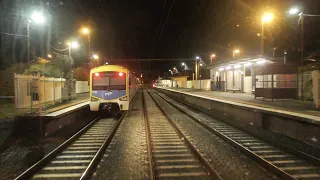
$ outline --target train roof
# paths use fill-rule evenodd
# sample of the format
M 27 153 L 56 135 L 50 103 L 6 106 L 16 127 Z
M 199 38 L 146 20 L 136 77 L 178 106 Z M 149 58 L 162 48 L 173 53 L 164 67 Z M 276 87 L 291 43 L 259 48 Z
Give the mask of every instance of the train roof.
M 103 71 L 119 71 L 126 72 L 130 71 L 126 68 L 122 66 L 118 65 L 101 65 L 103 66 L 99 66 L 94 68 L 90 70 L 90 73 L 98 72 Z

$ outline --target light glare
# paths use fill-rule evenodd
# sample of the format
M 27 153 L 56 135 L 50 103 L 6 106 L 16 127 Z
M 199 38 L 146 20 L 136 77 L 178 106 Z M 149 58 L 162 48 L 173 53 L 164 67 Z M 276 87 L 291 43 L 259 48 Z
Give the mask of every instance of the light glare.
M 240 65 L 236 65 L 235 64 L 234 69 L 240 68 L 242 66 Z
M 245 63 L 244 66 L 247 67 L 252 65 L 252 63 L 248 62 L 250 63 Z
M 299 10 L 300 9 L 294 8 L 293 8 L 289 10 L 289 14 L 294 15 L 294 14 L 298 14 Z
M 226 71 L 227 70 L 231 69 L 231 66 L 227 66 L 229 67 L 226 67 Z
M 39 12 L 33 12 L 32 17 L 31 15 L 31 20 L 35 22 L 36 23 L 40 24 L 44 23 L 45 19 L 43 13 Z
M 223 71 L 225 69 L 223 68 L 219 68 L 219 71 Z

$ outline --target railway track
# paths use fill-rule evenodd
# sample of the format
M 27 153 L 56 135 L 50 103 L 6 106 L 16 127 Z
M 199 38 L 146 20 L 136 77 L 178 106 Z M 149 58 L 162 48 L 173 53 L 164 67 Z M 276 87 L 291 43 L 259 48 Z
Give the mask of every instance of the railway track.
M 204 158 L 200 154 L 184 134 L 173 122 L 148 92 L 144 90 L 142 95 L 143 99 L 142 101 L 144 109 L 145 119 L 147 132 L 146 132 L 148 143 L 149 164 L 150 174 L 150 179 L 165 179 L 169 178 L 182 179 L 221 179 L 219 176 Z
M 16 180 L 33 178 L 31 179 L 67 179 L 89 179 L 94 172 L 99 162 L 107 147 L 110 143 L 124 116 L 125 116 L 125 112 L 118 120 L 113 120 L 113 118 L 98 118 L 93 121 L 65 142 L 42 159 L 19 176 Z
M 153 91 L 155 95 L 159 97 L 174 107 L 188 116 L 206 129 L 215 134 L 240 150 L 247 155 L 255 160 L 266 169 L 285 179 L 318 180 L 320 179 L 320 161 L 316 158 L 293 149 L 288 152 L 256 137 L 232 126 L 224 122 L 215 119 L 193 107 L 168 96 Z

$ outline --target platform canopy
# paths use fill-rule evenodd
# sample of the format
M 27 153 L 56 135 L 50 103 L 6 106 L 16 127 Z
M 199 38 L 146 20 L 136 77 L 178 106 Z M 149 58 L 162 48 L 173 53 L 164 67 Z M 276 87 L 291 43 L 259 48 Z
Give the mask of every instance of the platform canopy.
M 210 65 L 206 66 L 205 69 L 218 69 L 219 71 L 228 70 L 236 68 L 253 66 L 258 65 L 269 64 L 273 63 L 270 58 L 263 56 L 256 56 L 254 57 L 249 57 L 235 58 L 219 61 Z

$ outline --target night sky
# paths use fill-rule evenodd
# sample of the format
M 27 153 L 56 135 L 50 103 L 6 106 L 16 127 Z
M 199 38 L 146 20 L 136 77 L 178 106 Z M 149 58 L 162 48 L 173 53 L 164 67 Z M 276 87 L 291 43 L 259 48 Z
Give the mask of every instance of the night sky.
M 288 16 L 289 7 L 298 6 L 303 6 L 305 13 L 320 14 L 320 0 L 314 0 L 190 0 L 55 0 L 1 0 L 1 19 L 14 20 L 2 24 L 1 32 L 24 33 L 23 25 L 18 29 L 5 27 L 18 20 L 14 13 L 18 12 L 26 14 L 33 9 L 42 8 L 51 16 L 51 22 L 44 27 L 31 27 L 31 34 L 36 51 L 41 56 L 45 56 L 47 50 L 43 50 L 43 46 L 48 43 L 44 37 L 50 34 L 50 45 L 61 49 L 66 39 L 77 39 L 81 44 L 80 52 L 73 52 L 75 59 L 79 65 L 86 63 L 87 43 L 86 38 L 78 32 L 80 28 L 86 26 L 92 29 L 91 35 L 92 51 L 98 53 L 104 62 L 113 59 L 127 59 L 172 58 L 177 59 L 193 58 L 198 55 L 208 64 L 211 53 L 216 53 L 218 61 L 232 57 L 232 49 L 239 48 L 243 54 L 252 55 L 259 53 L 260 37 L 256 36 L 261 30 L 261 15 L 266 11 L 271 11 L 275 13 L 275 20 L 270 24 L 265 26 L 265 53 L 271 56 L 273 47 L 277 47 L 276 55 L 281 56 L 284 49 L 299 51 L 299 28 L 297 24 L 298 18 Z M 305 27 L 306 51 L 309 53 L 319 49 L 320 32 L 319 27 L 320 17 L 305 18 Z M 181 61 L 140 61 L 141 71 L 148 70 L 150 64 L 151 72 L 161 74 L 174 66 L 181 68 Z M 125 63 L 134 71 L 138 71 L 138 61 L 126 61 L 120 60 L 116 63 Z M 6 38 L 1 33 L 1 42 Z M 51 47 L 48 52 L 54 51 Z M 192 66 L 191 60 L 188 64 Z

